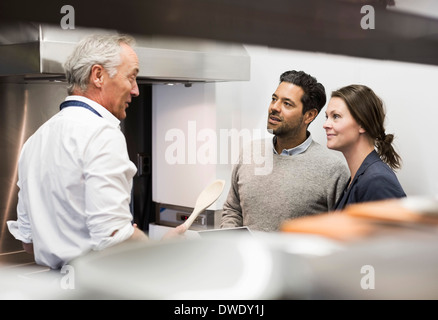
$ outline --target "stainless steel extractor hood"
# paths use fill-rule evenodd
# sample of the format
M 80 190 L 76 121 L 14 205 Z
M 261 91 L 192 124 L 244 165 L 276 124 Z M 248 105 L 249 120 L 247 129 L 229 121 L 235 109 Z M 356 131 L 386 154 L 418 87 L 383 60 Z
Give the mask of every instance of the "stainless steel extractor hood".
M 180 82 L 187 83 L 196 82 L 241 81 L 250 79 L 250 58 L 243 45 L 208 41 L 207 40 L 138 36 L 134 35 L 136 42 L 136 50 L 140 63 L 139 82 Z M 115 33 L 115 30 L 79 28 L 64 30 L 59 26 L 29 23 L 15 23 L 13 24 L 0 24 L 0 77 L 15 78 L 27 80 L 53 79 L 63 80 L 64 76 L 63 63 L 72 51 L 76 43 L 86 35 L 92 33 Z

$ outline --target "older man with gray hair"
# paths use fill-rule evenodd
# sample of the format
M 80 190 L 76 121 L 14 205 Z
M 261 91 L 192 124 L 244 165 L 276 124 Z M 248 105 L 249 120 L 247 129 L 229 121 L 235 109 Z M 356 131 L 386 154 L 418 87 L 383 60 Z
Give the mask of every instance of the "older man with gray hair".
M 82 40 L 64 64 L 68 86 L 68 96 L 60 106 L 60 111 L 40 127 L 24 144 L 20 156 L 18 173 L 19 199 L 17 207 L 18 221 L 8 221 L 9 231 L 20 241 L 27 252 L 33 253 L 36 263 L 58 269 L 73 259 L 93 250 L 101 250 L 128 240 L 147 240 L 145 233 L 132 224 L 133 218 L 129 207 L 133 177 L 138 169 L 129 159 L 124 135 L 120 130 L 120 121 L 126 117 L 126 111 L 132 98 L 140 95 L 136 79 L 139 69 L 139 60 L 133 48 L 134 38 L 124 35 L 91 35 Z M 185 230 L 177 228 L 174 234 Z

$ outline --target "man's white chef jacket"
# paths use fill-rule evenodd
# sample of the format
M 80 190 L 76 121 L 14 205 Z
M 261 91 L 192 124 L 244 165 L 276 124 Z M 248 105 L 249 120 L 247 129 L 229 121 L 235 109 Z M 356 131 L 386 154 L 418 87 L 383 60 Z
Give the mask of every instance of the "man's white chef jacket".
M 77 100 L 87 103 L 99 113 L 101 117 L 83 107 L 66 107 L 41 126 L 28 140 L 23 146 L 19 162 L 18 175 L 19 196 L 17 210 L 18 221 L 8 221 L 9 230 L 17 239 L 27 243 L 33 243 L 36 263 L 56 269 L 61 267 L 72 259 L 92 250 L 100 250 L 124 241 L 133 234 L 132 217 L 129 207 L 133 177 L 137 170 L 134 164 L 129 160 L 125 138 L 120 129 L 120 121 L 102 106 L 93 101 L 81 96 L 69 96 L 65 100 Z M 110 235 L 117 230 L 114 236 Z

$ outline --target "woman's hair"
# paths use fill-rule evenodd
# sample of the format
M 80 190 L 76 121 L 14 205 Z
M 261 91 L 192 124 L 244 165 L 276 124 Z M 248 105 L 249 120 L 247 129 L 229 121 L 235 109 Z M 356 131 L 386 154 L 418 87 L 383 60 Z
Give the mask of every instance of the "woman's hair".
M 344 101 L 353 117 L 360 126 L 365 129 L 368 135 L 374 140 L 374 144 L 381 159 L 393 169 L 397 169 L 401 167 L 401 158 L 393 148 L 392 143 L 394 138 L 394 134 L 386 134 L 384 126 L 385 116 L 385 112 L 382 100 L 368 87 L 364 85 L 349 85 L 332 92 L 331 97 L 339 97 Z
M 121 62 L 121 44 L 124 43 L 131 46 L 134 45 L 134 39 L 128 35 L 112 34 L 105 34 L 101 35 L 91 35 L 81 40 L 64 64 L 66 76 L 68 94 L 72 94 L 75 89 L 86 92 L 89 82 L 89 78 L 92 66 L 97 64 L 102 66 L 108 73 L 111 78 L 117 73 L 117 68 Z

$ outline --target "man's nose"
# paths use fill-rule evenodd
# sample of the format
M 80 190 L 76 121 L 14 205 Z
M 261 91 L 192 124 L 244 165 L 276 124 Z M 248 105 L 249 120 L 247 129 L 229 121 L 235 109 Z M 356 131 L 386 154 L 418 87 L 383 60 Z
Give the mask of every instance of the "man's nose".
M 271 103 L 271 110 L 273 110 L 277 112 L 278 114 L 281 110 L 281 105 L 279 101 L 274 101 L 276 102 Z
M 139 90 L 138 86 L 137 81 L 135 81 L 130 93 L 132 96 L 137 97 L 139 96 Z

